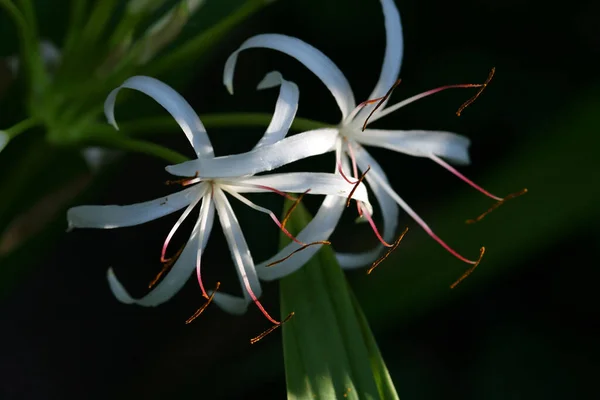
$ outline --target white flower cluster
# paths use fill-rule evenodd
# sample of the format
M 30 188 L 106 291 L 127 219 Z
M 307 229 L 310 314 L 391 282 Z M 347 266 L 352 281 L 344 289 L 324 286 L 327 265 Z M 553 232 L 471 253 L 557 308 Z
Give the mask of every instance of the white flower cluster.
M 448 169 L 479 190 L 484 191 L 446 163 L 443 159 L 459 164 L 469 163 L 467 138 L 448 132 L 365 129 L 366 125 L 418 99 L 451 87 L 472 87 L 478 85 L 455 85 L 432 90 L 387 107 L 387 95 L 398 79 L 403 51 L 402 28 L 398 11 L 393 0 L 380 0 L 385 18 L 386 50 L 379 79 L 367 102 L 358 105 L 346 77 L 330 59 L 314 47 L 296 38 L 275 34 L 256 35 L 247 40 L 227 60 L 223 76 L 224 84 L 231 93 L 234 71 L 239 52 L 253 48 L 270 48 L 292 56 L 309 68 L 326 86 L 334 97 L 342 113 L 342 120 L 336 127 L 313 130 L 286 137 L 297 111 L 299 91 L 295 84 L 286 80 L 277 72 L 270 72 L 258 86 L 259 90 L 278 86 L 279 95 L 271 122 L 262 138 L 250 153 L 216 157 L 204 126 L 189 104 L 174 90 L 158 80 L 143 76 L 132 77 L 110 93 L 105 104 L 105 113 L 110 123 L 117 127 L 113 110 L 116 97 L 121 87 L 138 90 L 153 98 L 173 116 L 195 150 L 197 159 L 166 167 L 169 173 L 183 178 L 185 189 L 163 198 L 127 206 L 80 206 L 68 210 L 68 220 L 70 228 L 115 228 L 140 224 L 186 208 L 167 237 L 162 254 L 163 262 L 169 240 L 194 207 L 200 205 L 199 217 L 185 247 L 166 275 L 150 293 L 139 299 L 131 298 L 110 269 L 107 274 L 111 289 L 119 301 L 153 307 L 168 300 L 178 291 L 195 271 L 203 294 L 228 312 L 241 314 L 252 301 L 270 318 L 258 301 L 261 291 L 260 281 L 277 279 L 296 271 L 318 251 L 321 245 L 306 247 L 306 243 L 325 242 L 334 230 L 350 195 L 357 202 L 359 214 L 370 223 L 382 244 L 368 252 L 359 254 L 336 254 L 340 265 L 345 268 L 363 267 L 377 259 L 383 247 L 394 238 L 400 206 L 437 241 L 458 258 L 472 264 L 476 262 L 463 258 L 435 235 L 429 227 L 392 188 L 383 170 L 361 145 L 376 146 L 419 157 L 428 157 Z M 242 194 L 252 192 L 303 193 L 309 190 L 309 194 L 326 196 L 314 218 L 287 246 L 268 260 L 255 264 L 227 196 L 232 196 L 255 210 L 269 214 L 285 233 L 291 237 L 272 212 L 251 202 Z M 244 294 L 241 298 L 219 292 L 207 292 L 202 285 L 200 261 L 212 228 L 215 210 L 225 234 Z M 335 173 L 288 173 L 256 175 L 304 158 L 332 151 L 336 153 Z M 365 185 L 360 181 L 360 170 L 380 206 L 384 225 L 383 232 L 380 236 L 371 218 L 372 210 Z M 293 257 L 285 257 L 301 248 Z M 281 261 L 275 266 L 269 267 L 274 261 Z

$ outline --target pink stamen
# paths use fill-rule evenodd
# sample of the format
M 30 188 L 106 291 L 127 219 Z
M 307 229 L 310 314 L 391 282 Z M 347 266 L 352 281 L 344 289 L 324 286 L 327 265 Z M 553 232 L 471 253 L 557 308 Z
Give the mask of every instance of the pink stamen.
M 282 232 L 289 238 L 296 243 L 300 245 L 305 245 L 307 244 L 301 241 L 300 241 L 289 232 L 282 224 L 273 212 L 270 212 L 269 214 L 274 222 L 275 222 Z
M 251 298 L 255 304 L 266 318 L 272 323 L 276 325 L 280 325 L 280 322 L 270 316 L 270 315 L 265 309 L 260 302 L 254 293 L 251 288 L 251 286 L 246 275 L 244 273 L 243 278 L 244 284 L 247 291 Z
M 394 245 L 392 244 L 388 244 L 383 238 L 379 232 L 370 214 L 364 206 L 360 205 L 359 204 L 359 209 L 362 209 L 362 215 L 366 218 L 377 238 L 385 247 L 391 247 Z
M 251 185 L 257 187 L 270 191 L 279 195 L 286 198 L 287 199 L 292 201 L 296 201 L 296 198 L 287 193 L 278 190 L 278 189 L 271 187 L 263 185 Z
M 497 201 L 503 201 L 504 199 L 500 197 L 494 195 L 484 189 L 476 184 L 461 173 L 453 167 L 447 163 L 439 157 L 431 153 L 430 157 L 431 159 L 446 169 L 465 182 L 472 187 L 480 192 L 486 196 L 491 198 Z
M 482 84 L 458 84 L 454 85 L 448 85 L 440 87 L 418 94 L 393 105 L 388 107 L 373 115 L 369 122 L 370 123 L 375 121 L 403 107 L 407 105 L 423 98 L 448 89 L 461 88 L 473 88 L 482 87 Z
M 346 182 L 352 185 L 354 185 L 358 182 L 357 181 L 353 182 L 347 177 L 343 170 L 341 163 L 338 160 L 337 164 L 338 166 L 338 170 L 343 178 Z

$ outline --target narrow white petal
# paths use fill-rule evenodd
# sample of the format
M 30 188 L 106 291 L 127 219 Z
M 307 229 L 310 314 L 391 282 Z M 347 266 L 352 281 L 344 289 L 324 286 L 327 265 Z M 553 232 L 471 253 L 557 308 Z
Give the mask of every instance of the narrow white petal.
M 226 183 L 229 188 L 242 193 L 249 193 L 270 192 L 269 188 L 276 189 L 281 192 L 298 193 L 302 193 L 309 189 L 308 194 L 315 195 L 333 195 L 347 198 L 354 187 L 339 175 L 327 173 L 283 173 L 279 174 L 272 174 L 261 176 L 256 176 L 238 179 L 230 184 Z M 367 203 L 369 202 L 367 190 L 365 185 L 361 183 L 357 188 L 353 194 L 353 199 Z
M 364 172 L 369 167 L 371 168 L 365 177 L 380 206 L 383 220 L 383 226 L 382 237 L 389 243 L 393 241 L 396 231 L 398 222 L 399 208 L 397 204 L 381 186 L 378 179 L 374 179 L 373 175 L 377 175 L 382 180 L 387 182 L 387 178 L 382 168 L 370 154 L 361 146 L 356 146 L 354 152 L 359 169 Z M 379 244 L 373 249 L 365 252 L 357 253 L 335 253 L 341 267 L 349 269 L 363 267 L 375 261 L 381 254 L 384 245 Z
M 403 43 L 402 28 L 399 12 L 395 4 L 394 0 L 380 0 L 383 10 L 385 23 L 386 43 L 386 49 L 379 79 L 369 98 L 372 99 L 384 96 L 393 85 L 398 78 L 402 60 L 404 47 Z
M 355 107 L 355 101 L 353 93 L 349 84 L 346 78 L 337 66 L 327 56 L 317 49 L 310 45 L 296 38 L 278 34 L 262 34 L 250 38 L 243 43 L 238 50 L 231 54 L 226 63 L 223 78 L 224 83 L 230 93 L 233 93 L 233 75 L 239 53 L 244 50 L 252 48 L 267 48 L 279 51 L 289 55 L 295 58 L 302 63 L 316 75 L 326 86 L 333 95 L 342 113 L 343 119 L 345 119 Z
M 286 136 L 292 124 L 298 108 L 299 91 L 297 85 L 292 82 L 285 80 L 279 72 L 273 71 L 266 75 L 264 79 L 259 83 L 258 88 L 260 90 L 277 86 L 280 86 L 280 90 L 272 119 L 264 135 L 254 148 L 256 148 L 275 143 Z
M 260 297 L 262 291 L 251 255 L 240 226 L 231 206 L 223 191 L 219 188 L 215 186 L 214 193 L 214 197 L 215 205 L 223 231 L 229 247 L 244 294 L 244 298 L 249 302 L 252 297 L 251 291 L 256 298 Z M 223 296 L 219 296 L 219 305 Z
M 245 313 L 251 301 L 243 297 L 234 296 L 226 293 L 218 292 L 214 294 L 213 303 L 217 304 L 221 309 L 231 314 L 236 315 L 241 315 Z
M 68 209 L 67 216 L 69 229 L 76 228 L 99 228 L 108 229 L 138 225 L 164 216 L 179 210 L 185 207 L 195 200 L 199 194 L 200 186 L 194 186 L 176 193 L 160 198 L 146 202 L 123 206 L 118 205 L 94 206 L 79 206 Z
M 196 266 L 196 258 L 198 247 L 198 236 L 202 235 L 201 248 L 202 252 L 206 246 L 213 225 L 215 208 L 213 203 L 207 195 L 203 200 L 200 212 L 201 218 L 199 218 L 195 225 L 192 233 L 186 244 L 184 249 L 171 269 L 152 291 L 143 297 L 138 299 L 132 298 L 124 288 L 110 269 L 108 272 L 108 279 L 110 288 L 117 299 L 122 302 L 128 304 L 137 304 L 143 306 L 157 306 L 167 301 L 175 295 L 184 285 L 188 280 L 194 271 Z
M 345 198 L 334 196 L 327 196 L 314 217 L 296 237 L 299 241 L 307 243 L 318 241 L 328 240 L 335 228 L 345 208 Z M 282 259 L 301 247 L 298 243 L 291 242 L 274 256 L 263 262 L 256 265 L 257 271 L 260 278 L 268 281 L 281 278 L 294 272 L 303 266 L 323 245 L 317 245 L 311 246 L 295 254 L 286 260 L 278 264 L 271 267 L 267 267 L 268 264 Z
M 428 157 L 432 154 L 442 157 L 456 164 L 470 164 L 468 149 L 470 142 L 468 138 L 453 133 L 440 131 L 402 130 L 380 130 L 368 129 L 363 132 L 357 131 L 353 133 L 353 138 L 360 143 L 384 148 L 419 157 Z
M 120 86 L 112 91 L 105 100 L 104 109 L 108 122 L 118 129 L 114 114 L 114 108 L 117 95 L 122 88 L 128 88 L 137 90 L 151 97 L 167 110 L 173 117 L 179 125 L 193 147 L 198 157 L 207 156 L 213 156 L 213 149 L 207 134 L 206 130 L 198 116 L 189 104 L 180 94 L 168 85 L 156 79 L 146 76 L 135 76 L 128 79 Z
M 326 153 L 334 149 L 339 130 L 330 128 L 322 128 L 297 134 L 279 141 L 271 145 L 261 147 L 246 153 L 187 161 L 183 163 L 166 167 L 166 171 L 174 175 L 191 177 L 197 173 L 204 178 L 221 178 L 245 176 L 272 170 L 292 162 L 305 158 Z
M 7 133 L 3 131 L 0 131 L 0 152 L 2 151 L 7 144 L 10 138 L 9 137 Z

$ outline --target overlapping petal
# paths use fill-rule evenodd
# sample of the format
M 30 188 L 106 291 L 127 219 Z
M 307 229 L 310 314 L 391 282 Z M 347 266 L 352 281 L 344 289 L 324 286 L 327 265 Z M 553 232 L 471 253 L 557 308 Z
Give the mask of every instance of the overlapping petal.
M 468 149 L 470 142 L 468 138 L 453 133 L 440 131 L 404 130 L 382 130 L 368 129 L 363 132 L 358 131 L 353 134 L 353 138 L 363 144 L 380 147 L 419 157 L 428 157 L 432 154 L 442 157 L 456 164 L 470 164 Z
M 266 75 L 264 79 L 259 84 L 257 89 L 261 90 L 277 86 L 280 86 L 280 90 L 272 119 L 265 133 L 255 147 L 258 148 L 267 145 L 273 144 L 282 139 L 287 135 L 292 124 L 298 108 L 299 90 L 295 83 L 285 80 L 279 72 L 273 71 Z
M 178 176 L 191 177 L 198 174 L 204 178 L 223 178 L 244 176 L 269 171 L 295 161 L 305 158 L 326 153 L 334 149 L 338 135 L 338 130 L 330 127 L 305 132 L 291 136 L 271 145 L 261 147 L 246 153 L 219 157 L 194 160 L 166 167 L 167 172 Z
M 226 63 L 223 77 L 223 81 L 230 93 L 233 93 L 233 75 L 239 53 L 244 50 L 254 48 L 266 48 L 276 50 L 289 55 L 295 58 L 302 63 L 309 69 L 323 82 L 334 97 L 342 113 L 343 120 L 348 117 L 356 105 L 353 93 L 349 84 L 346 78 L 337 66 L 324 54 L 319 50 L 308 44 L 296 38 L 279 34 L 261 34 L 250 38 L 243 43 L 238 50 L 231 54 Z
M 194 227 L 191 235 L 179 257 L 171 269 L 166 275 L 151 292 L 139 299 L 132 298 L 116 277 L 112 269 L 108 269 L 108 280 L 111 290 L 117 299 L 122 302 L 128 304 L 137 304 L 143 306 L 156 306 L 167 301 L 175 295 L 184 285 L 189 279 L 196 267 L 196 258 L 198 247 L 198 237 L 202 237 L 200 250 L 203 251 L 206 246 L 213 225 L 215 208 L 213 203 L 208 196 L 203 199 L 201 207 L 200 214 L 206 216 L 205 220 L 198 219 Z
M 126 80 L 122 85 L 115 89 L 110 93 L 105 101 L 104 108 L 105 114 L 110 124 L 118 129 L 114 114 L 114 106 L 118 92 L 123 88 L 128 88 L 137 90 L 151 97 L 167 110 L 173 117 L 179 125 L 193 147 L 198 157 L 207 156 L 213 156 L 213 149 L 205 128 L 196 113 L 186 100 L 176 91 L 166 84 L 156 79 L 146 76 L 135 76 Z
M 251 298 L 250 291 L 254 293 L 257 298 L 261 296 L 262 290 L 256 272 L 253 260 L 240 226 L 231 206 L 224 193 L 220 188 L 215 187 L 213 194 L 217 211 L 222 228 L 226 239 L 235 265 L 239 280 L 243 284 L 242 289 L 244 294 L 244 298 L 249 302 Z M 217 293 L 221 295 L 215 297 L 213 301 L 220 306 L 225 307 L 231 306 L 230 302 L 226 301 L 227 297 L 224 297 L 222 293 Z M 229 307 L 227 311 L 234 313 L 235 309 Z
M 179 210 L 187 206 L 195 199 L 202 188 L 198 186 L 194 186 L 161 198 L 136 204 L 123 206 L 116 205 L 96 206 L 78 206 L 69 209 L 67 213 L 68 225 L 70 229 L 75 228 L 95 228 L 110 229 L 138 225 L 164 216 Z
M 383 220 L 383 229 L 382 236 L 389 244 L 393 239 L 398 225 L 399 208 L 397 204 L 381 186 L 378 179 L 374 179 L 372 173 L 377 175 L 387 182 L 387 179 L 383 170 L 373 157 L 361 146 L 357 146 L 354 150 L 357 164 L 359 169 L 364 172 L 370 167 L 370 171 L 364 176 L 380 206 Z M 373 249 L 368 251 L 357 253 L 344 253 L 336 252 L 336 257 L 342 268 L 350 269 L 363 267 L 373 262 L 380 256 L 383 249 L 383 245 L 379 244 Z
M 336 226 L 345 208 L 346 199 L 340 197 L 331 195 L 326 197 L 313 219 L 308 223 L 296 237 L 299 241 L 307 243 L 315 241 L 319 241 L 328 240 Z M 313 245 L 297 253 L 292 257 L 273 266 L 267 267 L 268 264 L 282 259 L 301 247 L 297 242 L 291 242 L 276 254 L 272 257 L 256 265 L 256 269 L 259 277 L 263 280 L 269 281 L 281 278 L 296 271 L 304 265 L 323 245 Z
M 369 99 L 379 98 L 385 95 L 387 91 L 391 88 L 397 79 L 399 74 L 403 55 L 404 46 L 402 32 L 402 27 L 399 13 L 394 0 L 380 0 L 383 10 L 385 25 L 386 43 L 385 54 L 379 79 L 374 89 L 370 95 Z
M 310 188 L 310 194 L 315 195 L 335 195 L 347 198 L 355 185 L 350 184 L 339 175 L 327 173 L 283 173 L 281 174 L 272 174 L 261 176 L 256 176 L 238 179 L 233 184 L 227 184 L 227 186 L 235 191 L 242 193 L 248 193 L 269 192 L 271 187 L 281 192 L 301 193 Z M 354 192 L 352 198 L 358 201 L 369 203 L 367 190 L 365 185 L 361 183 Z

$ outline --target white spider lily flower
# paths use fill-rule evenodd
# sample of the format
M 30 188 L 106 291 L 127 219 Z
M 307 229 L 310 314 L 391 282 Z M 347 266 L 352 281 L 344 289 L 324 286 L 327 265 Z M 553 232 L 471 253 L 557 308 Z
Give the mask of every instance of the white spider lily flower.
M 346 175 L 350 173 L 356 180 L 359 170 L 364 173 L 370 167 L 365 177 L 381 208 L 384 230 L 381 236 L 375 231 L 383 245 L 393 239 L 397 226 L 399 206 L 413 218 L 427 233 L 447 250 L 461 260 L 471 264 L 477 263 L 460 255 L 439 238 L 425 222 L 397 193 L 391 186 L 383 170 L 362 145 L 381 147 L 413 156 L 430 158 L 485 194 L 497 200 L 502 199 L 492 195 L 473 183 L 448 164 L 443 159 L 462 165 L 470 163 L 468 153 L 469 139 L 453 133 L 441 131 L 364 129 L 366 117 L 373 111 L 369 122 L 373 122 L 414 101 L 448 88 L 481 87 L 486 85 L 452 85 L 431 90 L 387 107 L 385 103 L 390 90 L 396 83 L 400 69 L 403 52 L 402 28 L 399 13 L 393 0 L 380 0 L 383 9 L 386 37 L 386 49 L 379 79 L 369 98 L 374 99 L 357 105 L 349 83 L 339 68 L 322 52 L 299 39 L 279 34 L 262 34 L 249 38 L 227 60 L 223 77 L 225 86 L 233 93 L 233 75 L 239 53 L 250 48 L 266 48 L 276 50 L 294 57 L 308 68 L 323 82 L 334 97 L 342 113 L 342 120 L 336 127 L 312 130 L 289 137 L 266 149 L 261 149 L 245 154 L 189 162 L 202 168 L 205 174 L 218 174 L 237 175 L 251 164 L 258 170 L 268 170 L 299 159 L 335 150 L 337 166 Z M 327 240 L 338 221 L 344 206 L 342 199 L 327 197 L 313 220 L 297 238 L 302 239 L 304 234 L 317 240 Z M 375 260 L 381 252 L 382 244 L 373 250 L 357 254 L 338 253 L 337 257 L 342 267 L 349 268 L 361 267 Z M 298 247 L 297 243 L 292 243 L 271 259 L 257 265 L 259 276 L 263 279 L 276 279 L 293 267 L 283 262 L 276 270 L 263 267 Z M 310 258 L 318 248 L 304 251 L 301 257 Z M 171 173 L 179 175 L 185 165 L 170 168 Z M 369 213 L 362 210 L 373 226 Z M 352 165 L 351 171 L 347 166 Z
M 214 294 L 214 302 L 230 313 L 239 314 L 244 312 L 250 302 L 254 301 L 268 319 L 276 323 L 262 307 L 258 299 L 261 294 L 261 288 L 250 252 L 239 224 L 228 199 L 227 194 L 256 210 L 270 215 L 283 231 L 295 240 L 281 225 L 274 213 L 253 203 L 245 197 L 242 193 L 283 192 L 318 194 L 346 199 L 354 188 L 339 175 L 323 173 L 286 173 L 252 176 L 261 169 L 249 168 L 236 176 L 221 177 L 217 176 L 205 177 L 201 169 L 185 170 L 186 174 L 194 177 L 181 182 L 185 189 L 165 197 L 133 205 L 82 206 L 71 208 L 67 217 L 70 228 L 98 228 L 109 229 L 142 224 L 185 208 L 183 213 L 168 235 L 162 250 L 161 261 L 167 262 L 166 253 L 168 245 L 175 232 L 196 206 L 200 204 L 200 214 L 187 243 L 167 274 L 148 294 L 138 299 L 131 297 L 115 276 L 111 268 L 107 271 L 111 290 L 120 301 L 147 306 L 156 306 L 168 300 L 179 291 L 195 270 L 204 298 L 210 298 L 202 283 L 200 261 L 213 225 L 215 210 L 225 235 L 241 283 L 244 297 L 240 298 L 219 292 Z M 142 76 L 135 76 L 125 81 L 121 86 L 110 93 L 105 103 L 105 113 L 109 122 L 117 128 L 114 115 L 114 106 L 117 94 L 123 88 L 135 89 L 151 97 L 164 107 L 175 119 L 192 145 L 199 159 L 209 159 L 214 157 L 212 146 L 202 122 L 185 99 L 169 86 L 153 78 Z M 296 113 L 299 93 L 296 85 L 283 79 L 279 73 L 269 73 L 257 88 L 261 89 L 280 85 L 280 91 L 272 121 L 256 148 L 262 148 L 280 140 L 286 135 Z M 351 198 L 368 205 L 368 197 L 365 185 L 359 185 Z

